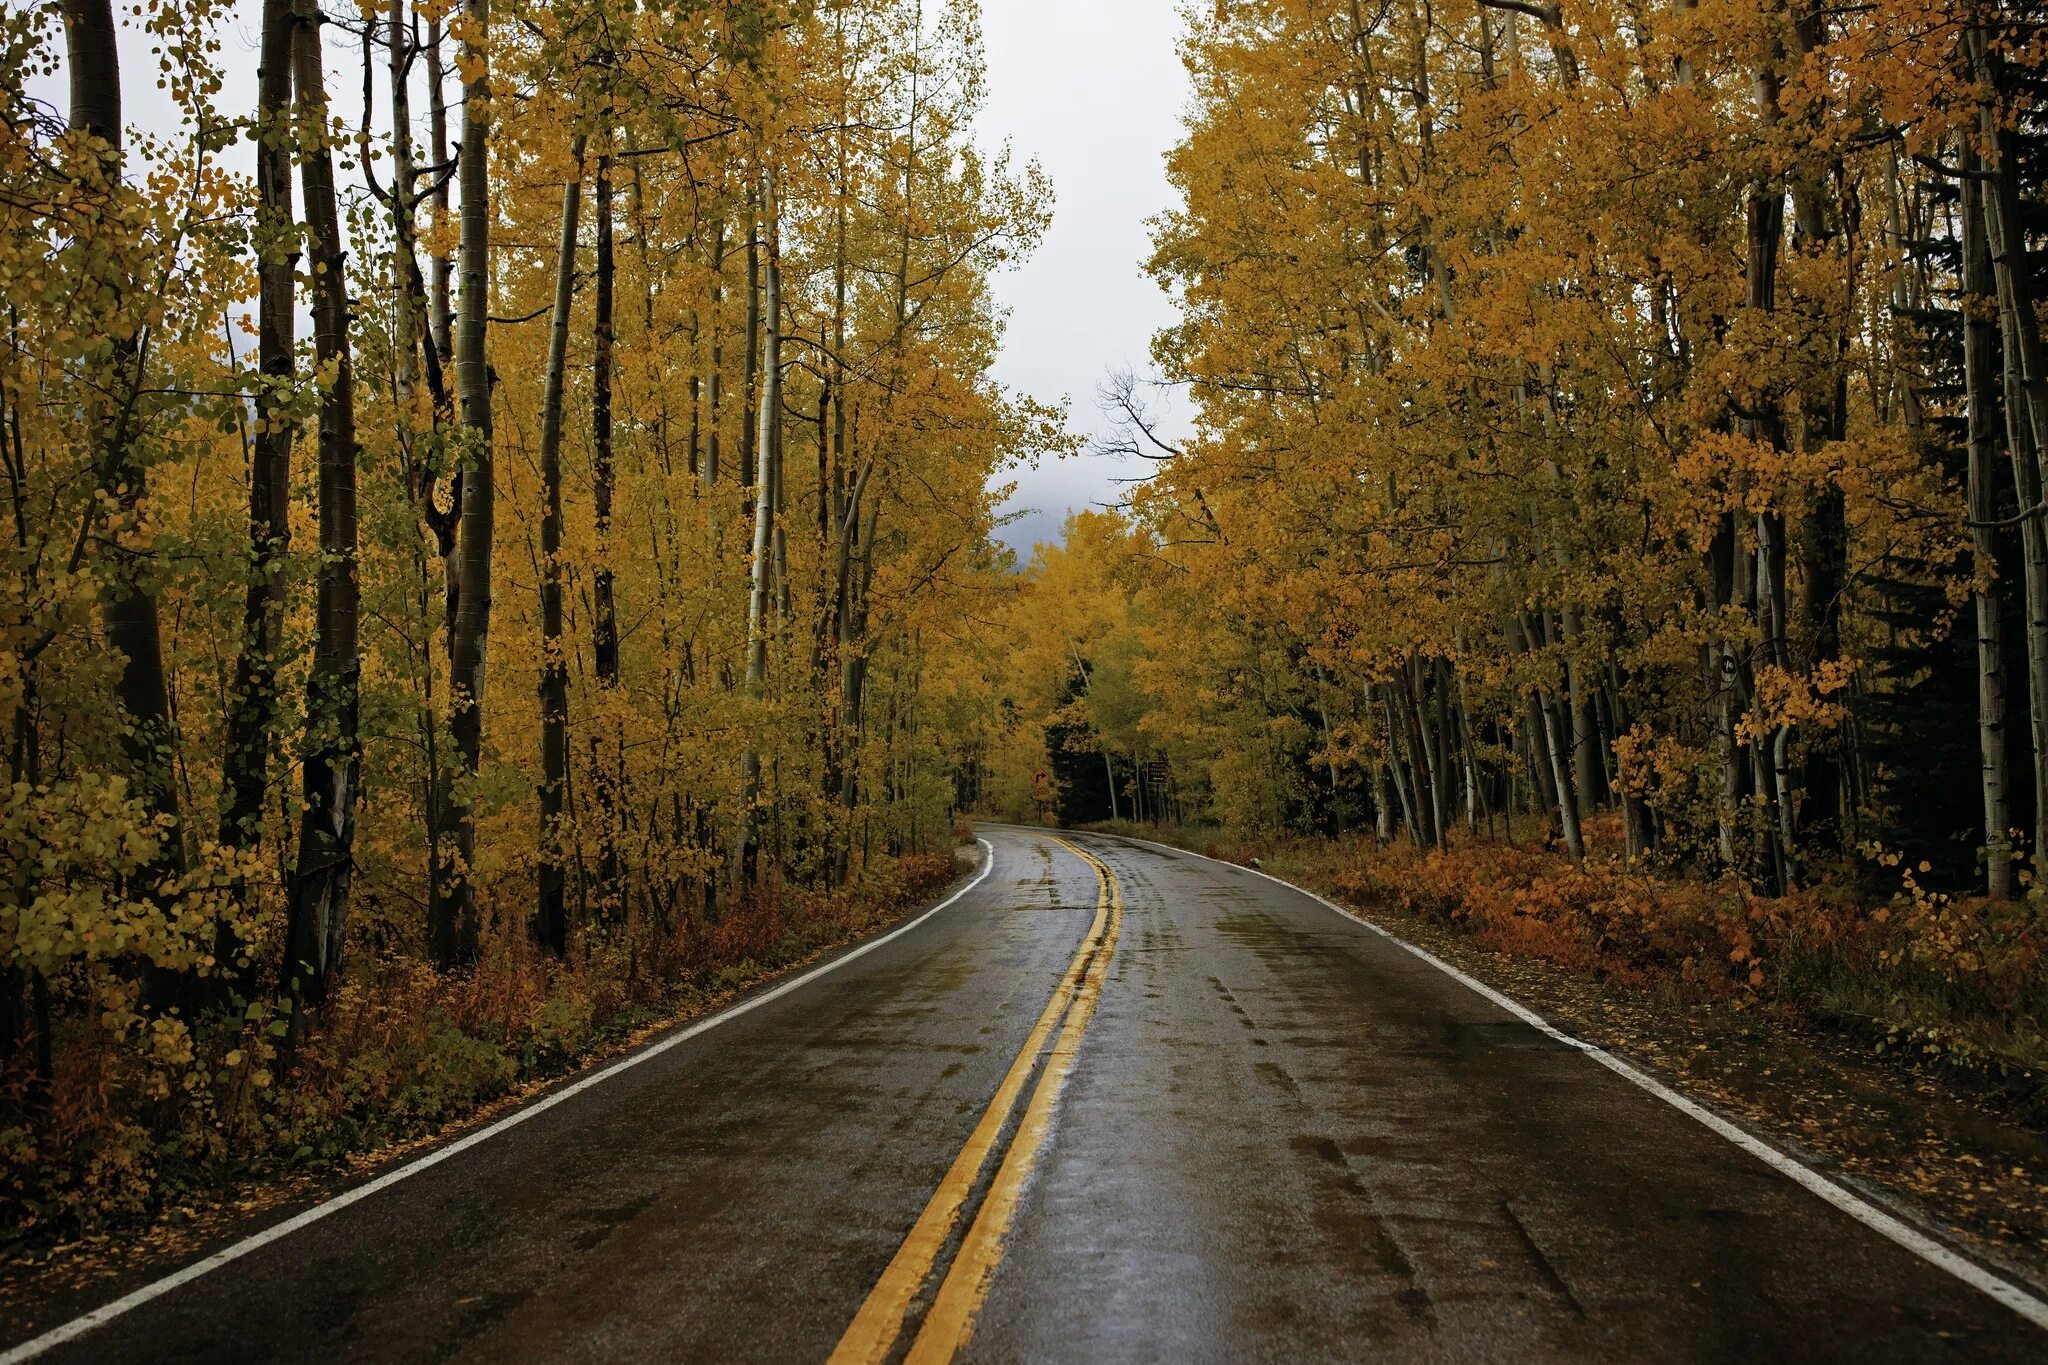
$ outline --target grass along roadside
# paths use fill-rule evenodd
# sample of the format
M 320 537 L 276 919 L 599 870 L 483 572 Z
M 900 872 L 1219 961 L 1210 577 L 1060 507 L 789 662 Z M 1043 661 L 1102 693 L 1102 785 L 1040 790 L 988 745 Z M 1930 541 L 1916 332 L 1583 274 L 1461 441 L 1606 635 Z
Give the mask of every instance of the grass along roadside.
M 1124 824 L 1090 826 L 1259 867 L 1355 910 L 1585 1038 L 1714 1103 L 1818 1165 L 1836 1170 L 1878 1199 L 1951 1233 L 2021 1279 L 2048 1287 L 2048 1110 L 2040 1075 L 2006 1061 L 2039 1046 L 2039 1018 L 2024 1001 L 2007 1022 L 1966 1013 L 1967 1002 L 1995 998 L 1967 977 L 1952 991 L 1930 962 L 1911 959 L 1912 906 L 1857 906 L 1842 896 L 1750 905 L 1740 893 L 1627 873 L 1590 862 L 1583 878 L 1564 859 L 1535 850 L 1460 844 L 1438 854 L 1361 839 L 1242 839 L 1208 829 Z M 1967 1049 L 1917 1036 L 1914 1016 L 1861 1013 L 1872 1000 L 1922 1009 L 1931 994 L 1973 1041 Z M 1975 912 L 1968 903 L 1943 909 L 1944 953 L 1973 938 L 1961 921 Z

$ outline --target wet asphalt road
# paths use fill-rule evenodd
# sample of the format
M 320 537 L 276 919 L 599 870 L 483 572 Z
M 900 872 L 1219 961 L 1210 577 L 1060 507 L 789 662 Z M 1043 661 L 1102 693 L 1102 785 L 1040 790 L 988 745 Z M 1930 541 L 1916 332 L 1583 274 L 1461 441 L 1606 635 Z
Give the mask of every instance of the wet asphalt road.
M 2048 1360 L 2048 1334 L 1840 1213 L 1711 1132 L 1358 925 L 1254 874 L 1116 839 L 1069 836 L 1113 870 L 1123 909 L 1103 980 L 1035 1162 L 1027 1152 L 1014 1215 L 961 1360 Z M 136 1309 L 45 1357 L 64 1360 L 822 1360 L 831 1353 L 975 1130 L 1055 991 L 1085 960 L 1105 902 L 1090 864 L 1040 833 L 997 828 L 988 879 L 925 923 L 852 962 L 396 1185 Z M 15 1343 L 113 1295 L 105 1289 L 0 1330 Z M 912 1332 L 972 1213 L 970 1206 L 912 1312 Z

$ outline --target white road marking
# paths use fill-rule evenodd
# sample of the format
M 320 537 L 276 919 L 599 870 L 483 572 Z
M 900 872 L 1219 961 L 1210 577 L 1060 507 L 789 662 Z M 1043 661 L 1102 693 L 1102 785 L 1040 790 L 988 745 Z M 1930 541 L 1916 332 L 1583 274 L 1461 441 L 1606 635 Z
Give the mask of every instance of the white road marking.
M 975 878 L 922 915 L 803 974 L 686 1027 L 468 1135 L 347 1192 L 233 1244 L 208 1257 L 56 1327 L 0 1354 L 0 1365 L 16 1365 L 84 1335 L 142 1305 L 171 1292 L 253 1252 L 347 1208 L 522 1123 L 709 1030 L 782 997 L 913 930 L 975 889 L 988 875 L 993 865 L 993 846 L 985 839 L 976 839 L 987 854 Z
M 2048 1329 L 2048 1302 L 1979 1265 L 1784 1152 L 1593 1043 L 1565 1033 L 1528 1008 L 1431 953 L 1333 901 L 1266 872 L 1180 848 L 1130 836 L 1107 836 L 1216 863 L 1269 880 L 1311 899 L 1417 957 L 1549 1037 L 1579 1051 L 1642 1090 L 1667 1103 L 1892 1242 L 2002 1304 L 2038 1328 Z

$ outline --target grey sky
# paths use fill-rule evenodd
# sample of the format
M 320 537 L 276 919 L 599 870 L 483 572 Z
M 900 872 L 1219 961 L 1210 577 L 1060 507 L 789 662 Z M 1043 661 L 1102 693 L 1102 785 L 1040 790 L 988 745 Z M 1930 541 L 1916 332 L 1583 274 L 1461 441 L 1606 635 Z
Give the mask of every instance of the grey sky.
M 994 292 L 1010 314 L 997 377 L 1009 387 L 1046 401 L 1069 400 L 1071 429 L 1090 439 L 1104 427 L 1095 389 L 1113 369 L 1150 372 L 1150 338 L 1173 318 L 1169 298 L 1141 272 L 1150 245 L 1145 220 L 1173 203 L 1162 159 L 1179 138 L 1189 88 L 1178 54 L 1180 0 L 982 0 L 989 97 L 978 125 L 978 139 L 991 151 L 1007 139 L 1018 159 L 1037 159 L 1052 177 L 1057 201 L 1054 222 L 1038 253 L 1021 269 L 997 278 Z M 1025 556 L 1036 541 L 1054 541 L 1067 511 L 1118 499 L 1121 479 L 1144 475 L 1149 466 L 1085 454 L 998 476 L 1020 486 L 1006 510 L 1025 512 L 1002 536 Z M 129 124 L 167 129 L 177 117 L 155 85 L 150 43 L 123 11 L 121 39 Z M 222 33 L 223 109 L 253 105 L 260 5 L 238 0 Z M 330 37 L 331 93 L 344 120 L 360 118 L 354 42 Z M 1169 433 L 1181 430 L 1185 414 L 1155 394 L 1154 410 Z M 36 89 L 60 112 L 66 104 L 60 81 Z M 247 157 L 247 143 L 230 155 Z
M 1145 220 L 1173 204 L 1163 156 L 1179 139 L 1189 86 L 1178 54 L 1179 0 L 982 0 L 989 96 L 978 130 L 989 147 L 1008 139 L 1019 158 L 1037 158 L 1052 177 L 1057 202 L 1053 227 L 1029 264 L 995 281 L 996 294 L 1011 312 L 997 378 L 1045 401 L 1070 398 L 1072 428 L 1090 437 L 1103 427 L 1095 387 L 1115 368 L 1149 373 L 1151 337 L 1174 317 L 1169 298 L 1140 269 L 1150 247 Z M 1013 474 L 1020 487 L 1007 510 L 1034 509 L 1002 532 L 1007 541 L 1026 554 L 1034 542 L 1056 540 L 1066 511 L 1119 497 L 1117 479 L 1143 475 L 1147 468 L 1086 454 Z M 1166 429 L 1176 431 L 1185 419 L 1180 411 L 1164 411 Z

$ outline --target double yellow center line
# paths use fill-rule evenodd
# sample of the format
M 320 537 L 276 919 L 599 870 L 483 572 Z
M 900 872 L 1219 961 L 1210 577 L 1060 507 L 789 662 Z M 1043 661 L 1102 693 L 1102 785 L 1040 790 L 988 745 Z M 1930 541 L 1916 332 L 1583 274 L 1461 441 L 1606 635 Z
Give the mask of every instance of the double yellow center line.
M 927 1283 L 1042 1054 L 1045 1062 L 993 1179 L 932 1300 L 905 1359 L 913 1365 L 941 1365 L 966 1343 L 998 1262 L 1024 1186 L 1049 1130 L 1051 1114 L 1098 1002 L 1121 925 L 1121 888 L 1105 863 L 1064 840 L 1055 840 L 1095 870 L 1099 894 L 1092 925 L 980 1120 L 832 1354 L 833 1365 L 878 1365 L 894 1351 L 915 1300 Z

